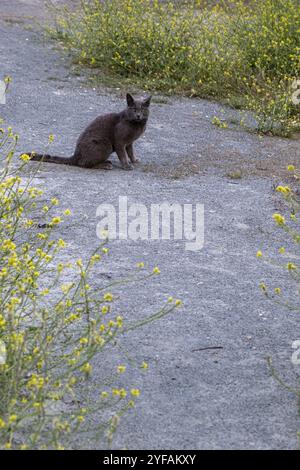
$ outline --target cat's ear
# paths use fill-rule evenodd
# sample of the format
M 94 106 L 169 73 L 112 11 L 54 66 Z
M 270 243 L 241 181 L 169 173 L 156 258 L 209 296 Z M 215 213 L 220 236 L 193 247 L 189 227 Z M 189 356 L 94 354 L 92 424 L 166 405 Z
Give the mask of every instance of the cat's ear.
M 151 102 L 152 97 L 151 95 L 143 101 L 143 106 L 145 107 L 149 107 Z
M 134 104 L 134 99 L 131 94 L 127 93 L 126 98 L 128 107 L 132 107 Z

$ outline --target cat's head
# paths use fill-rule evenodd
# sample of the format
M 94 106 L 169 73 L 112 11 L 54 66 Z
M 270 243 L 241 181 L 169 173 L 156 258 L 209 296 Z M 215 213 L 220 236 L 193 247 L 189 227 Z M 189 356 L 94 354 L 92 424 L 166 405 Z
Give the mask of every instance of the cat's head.
M 149 109 L 151 100 L 151 96 L 147 97 L 146 99 L 142 99 L 138 100 L 134 99 L 131 94 L 127 93 L 126 97 L 127 103 L 127 116 L 130 121 L 140 122 L 146 120 L 148 120 L 147 119 L 149 115 Z

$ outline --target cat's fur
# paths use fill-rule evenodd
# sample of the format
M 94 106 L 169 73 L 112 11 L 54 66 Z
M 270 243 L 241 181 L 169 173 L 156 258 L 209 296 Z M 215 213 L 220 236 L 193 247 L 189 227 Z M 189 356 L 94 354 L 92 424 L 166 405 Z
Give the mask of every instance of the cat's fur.
M 133 169 L 132 164 L 137 162 L 138 158 L 134 155 L 133 146 L 133 142 L 139 138 L 145 130 L 149 112 L 151 97 L 141 100 L 135 100 L 129 93 L 126 95 L 127 103 L 127 108 L 121 112 L 108 114 L 97 117 L 81 134 L 78 138 L 74 154 L 71 158 L 29 153 L 31 160 L 34 160 L 72 165 L 88 168 L 95 167 L 105 169 L 111 169 L 112 165 L 108 158 L 114 152 L 116 152 L 123 168 L 127 170 Z

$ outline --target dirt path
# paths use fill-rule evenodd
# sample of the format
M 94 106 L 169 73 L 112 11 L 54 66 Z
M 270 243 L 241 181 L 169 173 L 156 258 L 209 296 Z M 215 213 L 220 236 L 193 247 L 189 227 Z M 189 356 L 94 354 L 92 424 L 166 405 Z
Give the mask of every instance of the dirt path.
M 286 282 L 280 270 L 259 263 L 254 255 L 258 248 L 280 247 L 282 242 L 274 231 L 271 214 L 280 207 L 279 198 L 272 189 L 274 182 L 278 182 L 286 164 L 299 160 L 299 142 L 267 137 L 262 138 L 234 127 L 224 130 L 214 127 L 210 118 L 223 112 L 221 106 L 203 100 L 168 99 L 166 103 L 153 103 L 150 123 L 145 136 L 136 144 L 143 163 L 133 172 L 123 172 L 114 157 L 114 171 L 86 170 L 45 164 L 37 180 L 46 186 L 49 197 L 59 197 L 64 207 L 71 207 L 74 220 L 60 229 L 60 234 L 70 245 L 70 255 L 77 257 L 86 255 L 97 245 L 96 228 L 96 207 L 104 201 L 118 205 L 118 196 L 128 196 L 128 203 L 137 202 L 147 205 L 165 201 L 183 203 L 203 203 L 205 207 L 205 246 L 200 252 L 185 251 L 185 241 L 117 241 L 111 243 L 111 257 L 101 268 L 100 277 L 127 275 L 132 267 L 142 259 L 148 267 L 159 265 L 162 274 L 149 283 L 123 289 L 120 309 L 128 319 L 137 318 L 157 307 L 169 294 L 184 299 L 184 306 L 177 314 L 132 334 L 122 343 L 134 359 L 150 363 L 147 375 L 136 375 L 133 385 L 130 372 L 124 379 L 123 386 L 135 385 L 143 390 L 136 412 L 124 417 L 115 441 L 115 447 L 138 449 L 247 448 L 269 449 L 296 448 L 297 442 L 296 433 L 299 427 L 295 397 L 279 387 L 270 375 L 265 359 L 268 354 L 287 380 L 295 381 L 295 367 L 290 362 L 292 341 L 299 338 L 299 318 L 267 302 L 259 293 L 258 284 L 262 279 L 283 287 Z M 85 78 L 71 74 L 69 58 L 57 51 L 53 44 L 45 42 L 40 33 L 27 30 L 27 16 L 40 16 L 39 1 L 4 1 L 0 2 L 0 77 L 9 74 L 14 78 L 6 106 L 0 106 L 1 115 L 21 136 L 20 151 L 44 150 L 50 132 L 56 136 L 53 153 L 71 155 L 77 135 L 87 123 L 98 114 L 123 108 L 124 100 L 116 95 L 87 87 Z M 232 179 L 228 175 L 242 168 L 242 179 Z M 102 365 L 96 365 L 95 380 L 101 377 Z M 231 122 L 234 112 L 224 110 L 224 116 Z M 216 346 L 222 349 L 201 349 Z

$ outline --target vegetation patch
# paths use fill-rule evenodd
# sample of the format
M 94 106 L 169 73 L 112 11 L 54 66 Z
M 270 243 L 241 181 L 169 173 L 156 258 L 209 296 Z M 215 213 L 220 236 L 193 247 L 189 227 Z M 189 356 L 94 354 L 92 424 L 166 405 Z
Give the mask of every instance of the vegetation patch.
M 288 165 L 287 168 L 291 175 L 288 185 L 284 184 L 276 185 L 275 189 L 283 198 L 286 204 L 283 211 L 274 213 L 272 217 L 276 227 L 284 233 L 284 240 L 283 245 L 279 247 L 276 255 L 264 253 L 263 249 L 257 251 L 257 258 L 261 260 L 266 260 L 274 265 L 283 269 L 286 274 L 286 278 L 287 282 L 283 285 L 271 285 L 267 282 L 260 282 L 260 288 L 263 294 L 269 299 L 292 314 L 299 314 L 300 310 L 299 296 L 300 288 L 299 256 L 300 234 L 299 218 L 300 208 L 299 186 L 300 176 L 299 170 L 293 165 Z M 297 372 L 297 368 L 300 364 L 300 341 L 297 337 L 293 339 L 292 346 L 294 352 L 291 356 L 291 362 L 295 370 L 294 384 L 287 383 L 287 379 L 282 378 L 281 374 L 274 365 L 271 357 L 268 358 L 268 363 L 273 377 L 285 388 L 296 395 L 298 402 L 298 414 L 300 414 L 300 397 L 299 376 Z M 300 432 L 298 432 L 298 437 L 300 440 Z
M 103 257 L 108 256 L 109 250 L 104 241 L 87 259 L 68 260 L 68 245 L 59 235 L 59 226 L 72 212 L 67 208 L 59 209 L 59 201 L 54 197 L 46 203 L 42 188 L 33 186 L 28 163 L 30 157 L 26 154 L 15 156 L 18 137 L 12 130 L 0 127 L 0 154 L 1 160 L 0 187 L 0 305 L 0 449 L 58 449 L 71 448 L 79 434 L 82 448 L 93 439 L 98 446 L 107 446 L 111 441 L 120 419 L 133 406 L 141 391 L 134 385 L 124 388 L 121 375 L 129 372 L 133 366 L 144 372 L 148 367 L 147 363 L 134 364 L 125 356 L 121 363 L 107 365 L 106 347 L 116 348 L 120 337 L 141 326 L 163 317 L 181 304 L 180 300 L 167 299 L 164 305 L 151 315 L 142 317 L 138 322 L 129 324 L 123 323 L 123 316 L 114 313 L 114 306 L 118 298 L 118 287 L 123 283 L 147 280 L 160 273 L 158 266 L 143 274 L 144 263 L 140 262 L 131 278 L 95 284 Z M 96 384 L 91 381 L 95 360 L 98 366 L 102 364 L 103 376 Z M 54 140 L 50 134 L 49 142 Z
M 298 0 L 265 0 L 219 2 L 215 5 L 205 1 L 167 2 L 144 0 L 91 0 L 90 2 L 82 1 L 76 11 L 67 8 L 53 9 L 56 21 L 52 34 L 73 51 L 76 62 L 101 71 L 101 75 L 107 75 L 143 88 L 168 93 L 179 93 L 189 96 L 208 97 L 224 101 L 239 108 L 249 109 L 255 112 L 258 131 L 287 136 L 300 128 L 299 105 L 292 100 L 295 80 L 300 78 L 300 13 Z

